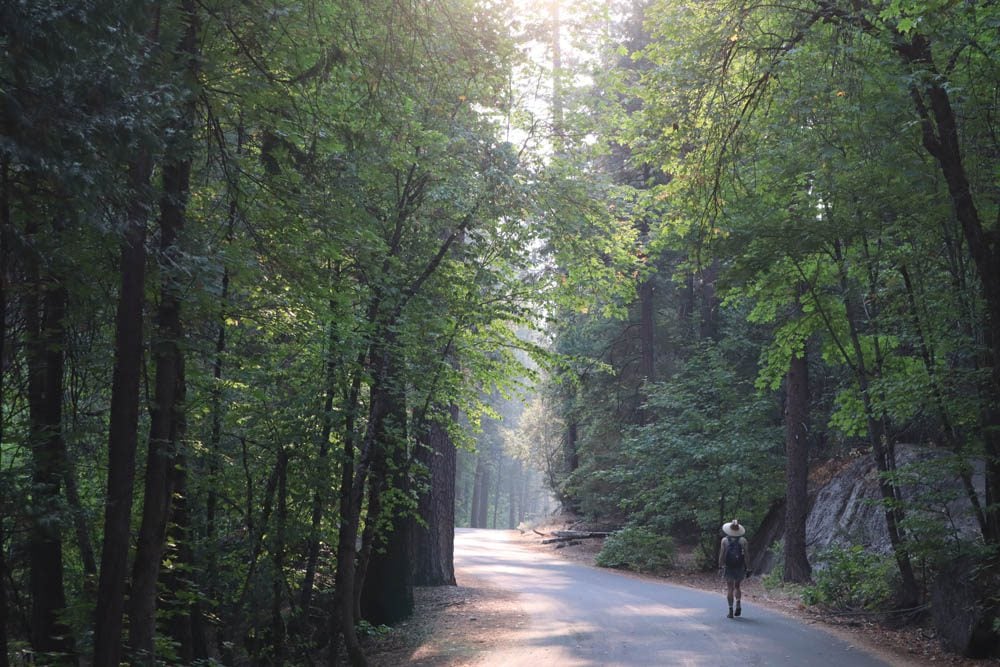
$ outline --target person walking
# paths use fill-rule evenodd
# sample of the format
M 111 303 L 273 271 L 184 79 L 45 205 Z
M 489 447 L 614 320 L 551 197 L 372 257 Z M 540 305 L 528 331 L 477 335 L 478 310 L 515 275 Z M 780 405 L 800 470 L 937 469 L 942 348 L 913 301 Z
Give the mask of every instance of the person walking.
M 741 617 L 741 583 L 748 574 L 748 565 L 749 561 L 748 542 L 744 536 L 746 531 L 745 527 L 741 525 L 736 518 L 722 526 L 723 535 L 719 551 L 719 567 L 727 586 L 728 618 Z

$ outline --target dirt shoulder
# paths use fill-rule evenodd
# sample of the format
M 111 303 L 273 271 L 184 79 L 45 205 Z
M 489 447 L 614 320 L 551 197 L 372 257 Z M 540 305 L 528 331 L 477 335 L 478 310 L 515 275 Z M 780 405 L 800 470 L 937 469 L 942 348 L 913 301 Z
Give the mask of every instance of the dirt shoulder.
M 521 609 L 515 593 L 485 586 L 475 579 L 458 575 L 458 586 L 430 587 L 416 587 L 415 592 L 415 611 L 411 619 L 383 634 L 366 638 L 363 642 L 372 667 L 393 667 L 402 665 L 428 667 L 452 667 L 475 664 L 477 656 L 489 653 L 491 649 L 513 640 L 514 635 L 527 621 L 527 616 Z
M 516 593 L 496 589 L 458 573 L 458 586 L 415 589 L 416 611 L 411 619 L 383 634 L 365 639 L 366 650 L 374 666 L 416 665 L 427 667 L 456 667 L 476 664 L 478 657 L 489 653 L 491 649 L 513 641 L 516 633 L 528 620 L 518 601 Z M 1000 661 L 978 661 L 961 658 L 945 651 L 929 626 L 889 629 L 863 617 L 824 616 L 802 604 L 792 592 L 766 590 L 758 578 L 752 578 L 744 586 L 744 607 L 759 605 L 822 628 L 879 656 L 891 665 L 902 667 L 922 667 L 936 665 L 971 667 L 998 665 Z M 560 548 L 542 544 L 540 536 L 530 531 L 514 536 L 523 546 L 578 562 L 592 565 L 602 540 L 591 539 Z M 719 591 L 721 614 L 726 608 L 721 584 L 717 577 L 685 567 L 686 558 L 681 557 L 681 567 L 662 577 L 633 574 L 629 576 L 653 579 L 709 591 Z

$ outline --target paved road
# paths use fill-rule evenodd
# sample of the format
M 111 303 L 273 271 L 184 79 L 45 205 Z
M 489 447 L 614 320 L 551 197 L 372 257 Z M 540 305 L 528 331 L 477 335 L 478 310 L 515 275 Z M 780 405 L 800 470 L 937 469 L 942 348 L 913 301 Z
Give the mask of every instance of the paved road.
M 727 620 L 724 596 L 572 563 L 516 544 L 511 532 L 462 529 L 455 534 L 455 564 L 459 579 L 467 575 L 504 590 L 519 592 L 519 600 L 530 619 L 511 646 L 502 647 L 475 664 L 485 666 L 573 667 L 596 666 L 727 666 L 732 665 L 826 667 L 883 667 L 887 664 L 818 629 L 748 603 L 741 618 Z

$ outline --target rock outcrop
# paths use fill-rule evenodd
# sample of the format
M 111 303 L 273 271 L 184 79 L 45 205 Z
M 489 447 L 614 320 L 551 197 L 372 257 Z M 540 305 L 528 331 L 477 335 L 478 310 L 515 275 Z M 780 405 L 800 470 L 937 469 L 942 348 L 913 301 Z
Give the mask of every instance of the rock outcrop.
M 852 462 L 816 492 L 807 521 L 806 532 L 807 545 L 811 556 L 833 545 L 861 545 L 869 550 L 881 553 L 891 553 L 892 548 L 887 531 L 876 469 L 870 456 L 864 456 Z M 979 532 L 971 505 L 957 476 L 925 473 L 930 469 L 943 469 L 948 463 L 947 455 L 937 450 L 906 445 L 896 445 L 896 467 L 907 480 L 901 487 L 904 499 L 911 502 L 923 516 L 940 523 L 941 532 L 955 538 L 974 538 Z M 981 468 L 973 476 L 973 484 L 982 494 L 983 480 Z
M 816 556 L 832 546 L 860 545 L 871 551 L 888 554 L 892 552 L 879 490 L 877 472 L 870 455 L 852 461 L 820 488 L 812 491 L 812 501 L 806 527 L 807 547 L 812 565 L 822 567 Z M 932 619 L 941 639 L 963 656 L 980 658 L 1000 655 L 1000 641 L 994 628 L 1000 614 L 994 597 L 1000 589 L 1000 575 L 978 566 L 970 556 L 946 563 L 928 585 Z M 971 504 L 958 474 L 947 474 L 952 462 L 946 452 L 912 446 L 896 446 L 896 464 L 902 481 L 901 488 L 909 516 L 923 518 L 925 527 L 933 527 L 937 537 L 946 541 L 960 540 L 976 541 L 980 533 Z M 783 533 L 783 505 L 776 505 L 758 528 L 761 540 L 776 541 Z M 756 571 L 763 573 L 771 569 L 773 558 L 764 552 L 765 544 L 761 542 L 755 564 Z M 972 481 L 982 503 L 984 483 L 980 464 L 974 471 Z

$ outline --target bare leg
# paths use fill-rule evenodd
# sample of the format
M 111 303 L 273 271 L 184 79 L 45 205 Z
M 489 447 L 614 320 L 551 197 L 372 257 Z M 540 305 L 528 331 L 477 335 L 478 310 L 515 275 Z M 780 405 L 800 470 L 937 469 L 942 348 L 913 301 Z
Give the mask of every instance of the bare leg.
M 732 618 L 734 614 L 733 609 L 734 594 L 734 590 L 738 584 L 736 582 L 727 579 L 726 583 L 727 585 L 727 599 L 729 610 L 728 617 Z
M 735 595 L 736 605 L 735 615 L 738 616 L 741 614 L 741 581 L 736 581 L 738 582 L 733 582 Z M 732 604 L 730 601 L 730 605 Z

